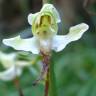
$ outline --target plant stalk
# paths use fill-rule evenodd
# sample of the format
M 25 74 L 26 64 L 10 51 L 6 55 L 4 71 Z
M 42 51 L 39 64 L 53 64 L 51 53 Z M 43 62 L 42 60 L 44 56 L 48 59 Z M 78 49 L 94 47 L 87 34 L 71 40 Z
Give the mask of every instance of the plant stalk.
M 45 4 L 48 3 L 48 0 L 42 0 L 43 3 L 41 4 Z
M 56 85 L 56 81 L 54 69 L 54 63 L 52 58 L 51 58 L 49 66 L 49 96 L 57 96 L 57 90 Z
M 42 0 L 43 3 L 41 4 L 51 3 L 54 1 L 52 0 Z
M 45 76 L 45 91 L 44 96 L 48 96 L 49 90 L 49 67 L 50 59 L 50 55 L 47 54 L 47 56 L 45 53 L 41 52 L 42 57 L 43 69 L 43 74 L 44 72 L 43 76 L 45 73 L 46 78 Z
M 49 90 L 49 67 L 46 74 L 46 75 L 45 88 L 45 96 L 48 96 Z
M 20 96 L 24 96 L 23 92 L 20 86 L 19 79 L 17 77 L 14 81 L 15 87 L 17 88 L 19 95 Z
M 42 54 L 41 52 L 43 59 L 42 57 L 43 61 L 42 59 L 43 66 L 43 70 L 45 70 L 46 79 L 45 80 L 45 95 L 43 96 L 57 96 L 56 82 L 56 80 L 54 70 L 54 66 L 53 59 L 52 59 L 50 54 L 48 55 L 47 53 L 47 55 L 42 52 Z

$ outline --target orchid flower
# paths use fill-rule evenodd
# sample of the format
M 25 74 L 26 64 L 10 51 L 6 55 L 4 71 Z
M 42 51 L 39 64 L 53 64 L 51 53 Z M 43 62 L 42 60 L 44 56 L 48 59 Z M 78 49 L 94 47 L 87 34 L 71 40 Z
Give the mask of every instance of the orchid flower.
M 4 71 L 0 72 L 0 80 L 7 81 L 12 80 L 21 75 L 22 73 L 22 68 L 24 68 L 26 66 L 30 66 L 30 63 L 26 61 L 24 61 L 16 60 L 16 54 L 14 53 L 6 54 L 2 52 L 0 52 L 0 61 L 3 66 L 5 69 Z
M 75 26 L 73 26 L 69 29 L 69 33 L 65 35 L 57 35 L 58 29 L 58 23 L 62 22 L 61 21 L 59 14 L 55 7 L 51 4 L 44 4 L 40 11 L 41 12 L 38 12 L 34 14 L 30 13 L 28 16 L 28 21 L 29 23 L 32 27 L 32 32 L 33 36 L 32 38 L 24 39 L 23 39 L 19 36 L 12 38 L 8 39 L 4 39 L 3 42 L 5 45 L 10 46 L 17 50 L 21 50 L 33 52 L 31 53 L 36 54 L 40 54 L 38 53 L 43 52 L 47 54 L 48 53 L 52 50 L 56 51 L 57 52 L 62 51 L 66 46 L 68 44 L 73 41 L 79 40 L 81 38 L 85 31 L 87 31 L 89 27 L 87 24 L 83 23 L 79 24 Z

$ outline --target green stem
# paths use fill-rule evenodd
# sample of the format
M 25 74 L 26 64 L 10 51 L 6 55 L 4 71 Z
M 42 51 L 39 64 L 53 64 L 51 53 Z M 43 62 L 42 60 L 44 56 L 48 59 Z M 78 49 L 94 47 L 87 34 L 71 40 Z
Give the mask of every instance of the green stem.
M 42 0 L 43 2 L 43 4 L 48 3 L 48 0 Z
M 41 51 L 41 54 L 43 58 L 42 61 L 43 65 L 43 69 L 46 73 L 45 87 L 45 95 L 44 96 L 57 96 L 56 82 L 55 74 L 54 71 L 54 67 L 53 58 L 51 58 L 51 54 L 47 54 L 47 55 Z M 48 94 L 49 92 L 49 95 Z
M 54 69 L 54 63 L 52 58 L 49 66 L 49 96 L 57 96 L 57 90 L 56 85 L 56 81 Z
M 14 81 L 15 87 L 17 88 L 19 95 L 20 96 L 24 96 L 23 92 L 20 85 L 19 78 L 17 76 L 16 79 Z
M 49 67 L 46 74 L 46 75 L 45 88 L 45 95 L 43 96 L 48 96 L 49 90 Z
M 51 3 L 54 1 L 52 0 L 42 0 L 43 3 L 41 4 Z

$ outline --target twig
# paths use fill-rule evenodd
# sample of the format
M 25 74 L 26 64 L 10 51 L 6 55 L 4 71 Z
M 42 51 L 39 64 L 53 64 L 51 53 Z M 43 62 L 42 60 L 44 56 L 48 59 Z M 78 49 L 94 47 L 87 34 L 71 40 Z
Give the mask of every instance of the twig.
M 24 96 L 23 92 L 20 86 L 19 79 L 17 77 L 14 81 L 15 86 L 17 89 L 19 93 L 19 96 Z

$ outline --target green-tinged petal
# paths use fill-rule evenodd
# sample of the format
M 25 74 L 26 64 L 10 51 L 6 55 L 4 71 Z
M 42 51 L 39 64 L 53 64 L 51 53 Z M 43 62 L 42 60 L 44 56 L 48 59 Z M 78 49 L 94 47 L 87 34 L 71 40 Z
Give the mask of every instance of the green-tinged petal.
M 5 45 L 12 47 L 17 50 L 29 51 L 33 53 L 34 54 L 39 54 L 39 50 L 38 46 L 39 48 L 37 40 L 35 37 L 26 39 L 21 39 L 20 36 L 18 36 L 13 38 L 8 39 L 4 39 L 3 42 Z
M 52 44 L 52 49 L 57 52 L 62 51 L 66 46 L 69 42 L 69 39 L 68 41 L 67 36 L 59 35 L 55 35 L 57 36 L 54 36 Z
M 59 14 L 55 7 L 51 4 L 44 4 L 40 12 L 44 13 L 47 12 L 52 13 L 50 14 L 54 15 L 54 17 L 57 23 L 60 23 L 61 21 Z
M 89 27 L 87 24 L 83 23 L 80 24 L 75 26 L 74 26 L 70 28 L 70 32 L 66 35 L 65 36 L 61 35 L 58 35 L 54 36 L 52 44 L 52 49 L 56 51 L 57 52 L 61 51 L 65 48 L 67 44 L 73 41 L 75 41 L 81 38 L 85 31 L 87 31 Z
M 19 60 L 15 62 L 16 66 L 17 67 L 21 68 L 30 66 L 31 65 L 30 62 L 22 60 Z
M 7 81 L 15 79 L 16 77 L 21 75 L 22 74 L 22 70 L 19 68 L 15 68 L 17 67 L 13 66 L 11 67 L 6 70 L 2 72 L 0 72 L 0 80 Z
M 7 54 L 6 54 L 2 52 L 0 52 L 0 61 L 4 68 L 10 68 L 12 65 L 13 67 L 13 65 L 15 62 L 15 58 L 16 54 L 15 53 Z
M 34 14 L 30 13 L 28 16 L 28 22 L 31 26 L 35 18 L 38 14 L 40 12 L 38 12 Z
M 71 40 L 72 41 L 73 41 L 77 40 L 81 38 L 84 32 L 86 32 L 89 28 L 90 27 L 86 24 L 84 23 L 80 23 L 82 24 L 79 24 L 70 28 L 68 36 Z

